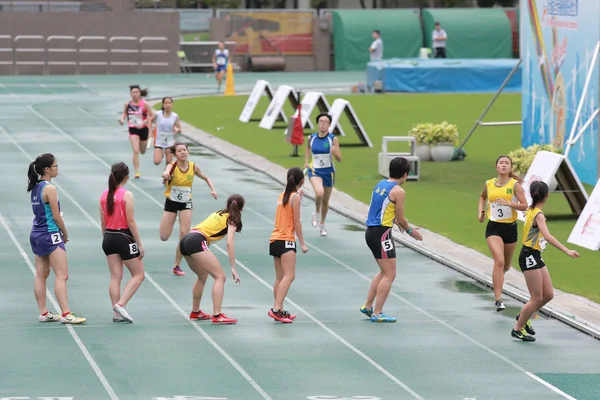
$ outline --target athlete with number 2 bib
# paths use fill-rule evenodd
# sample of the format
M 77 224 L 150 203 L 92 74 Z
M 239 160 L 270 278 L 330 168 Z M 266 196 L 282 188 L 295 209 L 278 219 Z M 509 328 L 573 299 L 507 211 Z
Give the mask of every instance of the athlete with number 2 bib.
M 187 145 L 183 143 L 175 143 L 172 150 L 175 155 L 176 160 L 168 165 L 162 175 L 167 182 L 166 189 L 164 193 L 166 198 L 163 215 L 160 223 L 159 232 L 162 241 L 167 241 L 171 235 L 178 213 L 180 226 L 179 239 L 180 241 L 190 230 L 192 218 L 192 187 L 194 176 L 197 176 L 205 181 L 211 190 L 211 194 L 216 200 L 218 195 L 210 178 L 206 176 L 194 162 L 188 161 L 189 151 Z M 180 268 L 182 257 L 179 246 L 176 246 L 176 252 L 175 265 L 173 269 L 173 274 L 180 276 L 186 275 Z
M 502 300 L 502 291 L 504 280 L 504 275 L 510 268 L 513 255 L 515 251 L 518 238 L 517 219 L 517 211 L 525 211 L 527 207 L 527 201 L 522 187 L 519 182 L 520 178 L 512 174 L 512 160 L 507 156 L 500 156 L 496 161 L 497 178 L 493 178 L 486 181 L 479 199 L 479 221 L 484 222 L 486 215 L 485 207 L 487 202 L 487 215 L 489 219 L 485 234 L 487 243 L 494 260 L 492 276 L 496 310 L 498 312 L 505 310 L 505 306 Z
M 402 231 L 407 232 L 411 237 L 417 240 L 423 240 L 417 228 L 410 227 L 404 213 L 404 209 L 406 193 L 400 186 L 406 181 L 410 168 L 409 162 L 404 157 L 397 157 L 390 161 L 389 170 L 389 179 L 380 181 L 375 187 L 372 193 L 367 222 L 367 229 L 365 235 L 366 242 L 379 266 L 380 270 L 373 279 L 370 286 L 365 304 L 360 308 L 360 312 L 370 317 L 371 322 L 396 322 L 398 319 L 383 314 L 383 307 L 391 289 L 392 284 L 396 276 L 396 259 L 395 244 L 392 234 L 392 229 L 395 222 Z M 376 306 L 372 306 L 376 300 Z

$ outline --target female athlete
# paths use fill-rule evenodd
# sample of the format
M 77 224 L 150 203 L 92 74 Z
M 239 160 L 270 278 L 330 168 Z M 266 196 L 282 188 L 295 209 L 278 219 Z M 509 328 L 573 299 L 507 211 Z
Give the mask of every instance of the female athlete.
M 546 219 L 542 210 L 549 195 L 549 189 L 547 183 L 537 180 L 530 185 L 531 206 L 527 209 L 523 231 L 522 248 L 519 257 L 519 264 L 526 281 L 530 296 L 529 301 L 525 304 L 517 318 L 517 323 L 511 332 L 511 336 L 526 341 L 535 341 L 535 333 L 530 321 L 531 316 L 551 300 L 554 295 L 551 279 L 545 263 L 541 257 L 541 253 L 545 248 L 548 242 L 572 258 L 579 258 L 578 252 L 567 248 L 551 235 L 546 223 Z
M 227 251 L 231 268 L 231 272 L 235 283 L 239 283 L 240 279 L 237 273 L 235 261 L 234 236 L 236 232 L 241 232 L 242 228 L 241 214 L 245 201 L 242 196 L 236 194 L 229 196 L 225 208 L 211 214 L 203 221 L 194 227 L 188 234 L 184 236 L 179 245 L 181 252 L 190 268 L 198 277 L 193 289 L 192 311 L 190 315 L 190 320 L 204 320 L 211 319 L 213 324 L 234 324 L 238 321 L 222 313 L 222 305 L 226 275 L 215 255 L 209 250 L 209 246 L 227 236 Z M 200 304 L 208 274 L 214 279 L 212 290 L 213 314 L 212 316 L 201 311 Z
M 487 243 L 494 260 L 492 278 L 495 297 L 495 304 L 497 312 L 505 310 L 505 306 L 502 300 L 502 291 L 504 280 L 504 275 L 510 268 L 518 237 L 517 221 L 517 211 L 525 211 L 527 207 L 527 201 L 518 177 L 512 174 L 512 160 L 507 156 L 500 156 L 496 162 L 497 177 L 486 181 L 479 199 L 478 217 L 480 222 L 484 222 L 486 215 L 485 207 L 487 201 L 487 215 L 489 219 L 485 234 Z
M 302 195 L 298 192 L 304 182 L 304 173 L 297 166 L 287 170 L 287 184 L 284 192 L 280 194 L 277 203 L 275 222 L 275 226 L 270 239 L 269 254 L 274 257 L 274 264 L 276 276 L 274 287 L 274 306 L 269 310 L 268 315 L 277 321 L 290 324 L 296 317 L 282 308 L 289 289 L 295 277 L 296 255 L 296 243 L 295 239 L 297 234 L 303 254 L 307 252 L 308 248 L 304 242 L 300 213 Z
M 155 126 L 154 157 L 153 161 L 155 165 L 159 165 L 164 157 L 167 165 L 172 161 L 173 156 L 171 149 L 175 143 L 175 135 L 181 132 L 180 120 L 178 114 L 172 111 L 173 103 L 173 99 L 170 97 L 164 97 L 162 100 L 162 109 L 156 113 Z M 166 180 L 164 180 L 162 184 L 166 184 Z
M 305 155 L 305 164 L 304 168 L 309 170 L 307 175 L 315 193 L 315 201 L 316 211 L 312 216 L 312 226 L 315 227 L 320 224 L 320 236 L 327 236 L 327 231 L 325 225 L 325 221 L 329 206 L 329 201 L 333 188 L 335 180 L 335 169 L 332 156 L 333 155 L 338 163 L 342 161 L 339 143 L 337 137 L 328 132 L 332 119 L 330 115 L 326 113 L 320 113 L 316 119 L 318 126 L 318 132 L 311 135 L 308 140 Z M 309 157 L 312 153 L 312 160 L 309 164 Z
M 109 287 L 109 294 L 114 313 L 113 318 L 114 322 L 124 321 L 134 323 L 126 308 L 126 305 L 138 289 L 145 277 L 144 266 L 142 259 L 144 255 L 144 249 L 134 217 L 134 197 L 132 193 L 124 188 L 129 178 L 129 168 L 124 162 L 112 164 L 111 172 L 108 179 L 108 188 L 102 194 L 100 200 L 100 208 L 101 228 L 103 236 L 102 248 L 106 256 L 111 276 Z M 129 270 L 131 277 L 121 296 L 121 283 L 123 276 L 123 263 Z
M 124 105 L 124 110 L 121 118 L 119 122 L 122 126 L 125 122 L 126 117 L 128 121 L 129 135 L 129 139 L 133 152 L 132 161 L 136 172 L 135 177 L 137 180 L 140 176 L 139 169 L 139 154 L 145 154 L 151 125 L 155 115 L 154 111 L 144 98 L 149 94 L 147 89 L 140 89 L 139 85 L 131 85 L 130 90 L 131 100 Z
M 55 157 L 51 154 L 47 153 L 39 156 L 28 167 L 28 185 L 27 192 L 31 192 L 31 204 L 34 217 L 33 224 L 30 235 L 30 245 L 35 257 L 36 271 L 34 285 L 34 293 L 39 309 L 39 322 L 49 322 L 60 321 L 64 324 L 81 324 L 86 322 L 85 318 L 79 317 L 69 310 L 67 295 L 68 264 L 65 244 L 68 242 L 68 234 L 62 216 L 56 187 L 51 184 L 51 180 L 59 175 L 58 166 Z M 61 309 L 61 314 L 54 314 L 47 309 L 46 298 L 46 283 L 51 268 L 55 274 L 55 295 Z
M 192 187 L 194 175 L 204 180 L 210 188 L 212 196 L 217 199 L 218 195 L 210 178 L 206 176 L 194 162 L 187 160 L 189 153 L 187 145 L 182 143 L 175 143 L 173 150 L 176 160 L 168 165 L 162 175 L 163 179 L 167 181 L 166 189 L 164 193 L 166 198 L 163 215 L 160 223 L 159 232 L 162 241 L 168 240 L 172 232 L 176 218 L 179 212 L 179 224 L 180 228 L 179 239 L 180 241 L 190 230 L 192 215 Z M 180 268 L 182 258 L 179 245 L 176 249 L 175 265 L 173 269 L 173 274 L 180 276 L 186 275 Z

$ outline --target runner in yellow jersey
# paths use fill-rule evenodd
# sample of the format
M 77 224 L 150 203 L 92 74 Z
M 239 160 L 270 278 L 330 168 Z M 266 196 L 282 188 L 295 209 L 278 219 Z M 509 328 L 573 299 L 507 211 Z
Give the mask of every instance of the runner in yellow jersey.
M 183 143 L 175 143 L 172 150 L 175 155 L 176 160 L 168 165 L 162 175 L 167 181 L 166 189 L 164 193 L 165 197 L 165 203 L 164 210 L 159 229 L 160 237 L 162 241 L 168 240 L 171 235 L 178 213 L 180 226 L 179 241 L 190 231 L 192 216 L 192 185 L 194 180 L 194 176 L 197 176 L 205 181 L 211 190 L 211 194 L 216 200 L 218 195 L 210 178 L 206 176 L 194 162 L 188 161 L 189 151 L 187 145 Z M 182 257 L 178 245 L 176 249 L 175 265 L 173 269 L 173 274 L 180 276 L 186 275 L 180 268 Z
M 512 174 L 512 160 L 507 156 L 500 156 L 496 161 L 497 177 L 486 181 L 483 190 L 480 194 L 478 216 L 480 222 L 484 221 L 487 215 L 489 220 L 485 232 L 486 240 L 494 260 L 492 276 L 496 310 L 500 312 L 506 309 L 502 300 L 502 291 L 504 280 L 504 274 L 509 270 L 518 239 L 517 218 L 517 212 L 527 210 L 527 201 L 518 177 Z
M 530 295 L 530 298 L 516 318 L 517 322 L 510 335 L 514 337 L 526 341 L 535 341 L 533 328 L 530 321 L 532 315 L 546 304 L 553 299 L 554 293 L 550 276 L 545 263 L 541 257 L 541 252 L 546 248 L 546 241 L 573 258 L 579 258 L 578 251 L 569 250 L 551 235 L 546 224 L 546 219 L 542 210 L 549 195 L 549 189 L 547 183 L 538 180 L 530 185 L 530 193 L 532 200 L 531 206 L 527 209 L 523 232 L 523 245 L 519 257 L 519 265 L 525 278 Z

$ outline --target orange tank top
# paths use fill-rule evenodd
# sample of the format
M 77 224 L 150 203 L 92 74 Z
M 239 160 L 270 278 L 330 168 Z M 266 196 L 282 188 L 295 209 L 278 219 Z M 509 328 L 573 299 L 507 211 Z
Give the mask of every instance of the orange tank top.
M 271 236 L 270 242 L 273 242 L 277 240 L 290 241 L 295 241 L 295 230 L 292 206 L 292 200 L 295 195 L 297 195 L 297 192 L 293 192 L 290 196 L 288 203 L 283 207 L 282 200 L 284 195 L 283 191 L 279 196 L 277 203 L 275 222 L 275 226 Z
M 107 204 L 108 188 L 103 192 L 100 201 L 106 224 L 106 229 L 114 230 L 129 229 L 127 220 L 126 207 L 124 196 L 127 191 L 125 188 L 121 187 L 114 192 L 114 209 L 112 215 L 108 215 Z

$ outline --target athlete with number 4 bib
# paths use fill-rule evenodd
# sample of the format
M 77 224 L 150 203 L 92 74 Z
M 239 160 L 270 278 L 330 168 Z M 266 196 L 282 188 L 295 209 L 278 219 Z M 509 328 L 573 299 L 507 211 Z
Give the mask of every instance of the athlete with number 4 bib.
M 134 217 L 134 195 L 123 187 L 129 179 L 129 168 L 125 163 L 120 162 L 112 165 L 108 181 L 108 187 L 102 194 L 100 200 L 100 208 L 101 228 L 103 236 L 102 248 L 106 256 L 111 276 L 109 287 L 109 293 L 114 312 L 113 322 L 124 322 L 134 323 L 126 308 L 126 305 L 138 289 L 145 277 L 144 266 L 142 259 L 144 255 L 144 249 Z M 121 283 L 123 275 L 123 263 L 129 269 L 131 276 L 121 295 Z
M 395 244 L 392 234 L 392 229 L 395 222 L 402 231 L 407 232 L 411 237 L 417 240 L 423 240 L 417 228 L 410 227 L 404 213 L 404 209 L 406 193 L 400 186 L 406 181 L 410 168 L 409 162 L 404 157 L 397 157 L 390 161 L 389 170 L 389 179 L 380 181 L 375 187 L 372 193 L 367 221 L 367 229 L 365 235 L 366 242 L 378 264 L 380 269 L 373 279 L 370 286 L 365 304 L 360 308 L 360 312 L 368 316 L 372 322 L 396 322 L 397 318 L 391 317 L 383 314 L 383 307 L 391 289 L 392 284 L 396 276 L 396 259 Z M 376 306 L 372 306 L 376 300 Z
M 321 236 L 327 236 L 327 231 L 325 225 L 325 221 L 329 206 L 329 202 L 335 181 L 335 168 L 333 162 L 333 156 L 338 163 L 342 161 L 339 143 L 337 138 L 328 131 L 333 118 L 327 113 L 321 113 L 315 118 L 318 125 L 318 132 L 311 135 L 308 140 L 305 155 L 305 164 L 304 168 L 307 169 L 307 175 L 315 193 L 315 203 L 316 211 L 312 216 L 312 226 L 316 227 L 319 223 Z M 309 157 L 312 153 L 312 160 L 309 165 Z
M 164 97 L 162 100 L 162 109 L 156 112 L 155 127 L 154 156 L 153 160 L 155 165 L 159 165 L 164 157 L 167 165 L 172 162 L 173 155 L 171 149 L 175 143 L 175 135 L 181 132 L 180 120 L 178 114 L 172 111 L 173 103 L 173 99 L 170 97 Z M 166 184 L 166 180 L 164 180 L 162 184 Z
M 28 167 L 28 185 L 27 192 L 31 192 L 31 204 L 34 217 L 30 238 L 30 244 L 35 257 L 35 263 L 36 269 L 34 285 L 34 293 L 39 309 L 39 322 L 52 322 L 59 321 L 65 324 L 80 324 L 85 323 L 86 319 L 77 316 L 69 310 L 67 295 L 68 264 L 65 244 L 68 240 L 68 234 L 62 216 L 56 187 L 50 183 L 52 179 L 58 176 L 58 165 L 54 156 L 50 152 L 39 156 Z M 55 274 L 55 282 L 54 291 L 62 313 L 54 314 L 47 309 L 46 296 L 46 282 L 52 268 Z
M 500 156 L 496 162 L 497 177 L 486 181 L 479 199 L 479 221 L 484 222 L 486 215 L 485 207 L 487 202 L 487 215 L 489 219 L 485 234 L 487 243 L 494 260 L 492 278 L 495 297 L 495 305 L 497 313 L 506 309 L 502 299 L 502 291 L 504 280 L 504 275 L 510 268 L 513 255 L 515 251 L 518 238 L 517 217 L 517 211 L 525 211 L 527 207 L 527 201 L 522 187 L 519 182 L 520 178 L 512 174 L 512 160 L 507 156 Z
M 532 199 L 532 205 L 526 210 L 523 232 L 523 245 L 519 257 L 519 265 L 524 275 L 529 292 L 530 298 L 516 318 L 517 322 L 510 335 L 523 341 L 535 341 L 535 333 L 530 321 L 532 315 L 546 304 L 553 299 L 554 292 L 549 272 L 544 261 L 541 257 L 541 253 L 545 248 L 548 242 L 572 258 L 579 258 L 578 252 L 568 249 L 552 236 L 547 226 L 545 217 L 542 209 L 549 195 L 549 189 L 547 183 L 540 181 L 535 181 L 530 186 L 530 195 Z
M 188 161 L 189 151 L 187 145 L 183 143 L 175 143 L 173 150 L 176 160 L 169 164 L 161 176 L 167 181 L 166 189 L 164 193 L 166 198 L 163 215 L 160 223 L 159 232 L 162 241 L 167 241 L 171 235 L 178 213 L 180 226 L 179 241 L 190 231 L 192 216 L 192 187 L 194 176 L 197 176 L 205 181 L 211 190 L 211 194 L 216 200 L 218 195 L 210 178 L 206 176 L 194 162 Z M 173 269 L 173 274 L 180 276 L 186 275 L 180 268 L 182 257 L 179 246 L 177 246 L 176 251 L 175 265 Z

